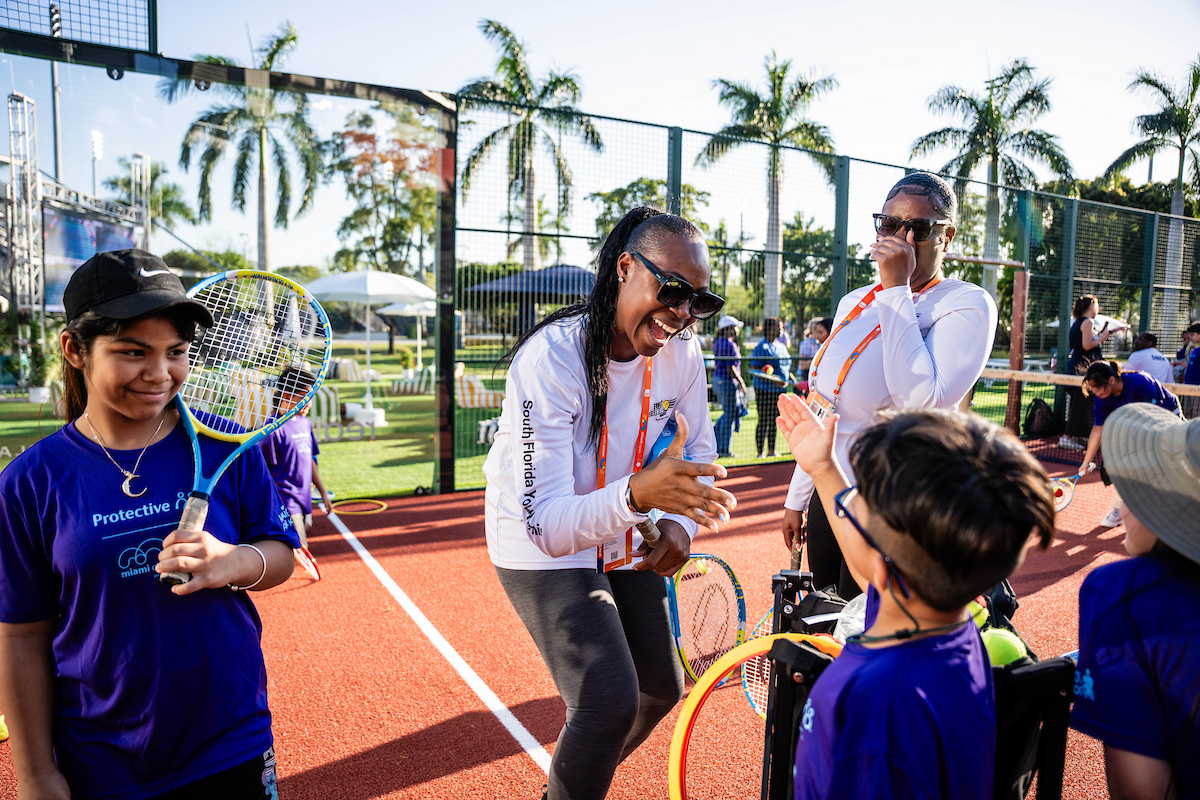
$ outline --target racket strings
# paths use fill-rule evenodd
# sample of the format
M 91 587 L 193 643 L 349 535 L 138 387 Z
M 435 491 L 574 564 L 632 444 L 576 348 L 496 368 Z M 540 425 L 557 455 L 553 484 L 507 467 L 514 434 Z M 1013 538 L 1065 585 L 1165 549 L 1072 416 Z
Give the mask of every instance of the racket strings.
M 736 591 L 726 571 L 718 566 L 688 564 L 685 572 L 677 580 L 676 590 L 680 619 L 687 622 L 682 634 L 681 646 L 694 675 L 699 676 L 720 657 L 734 648 L 739 642 L 737 621 L 739 617 Z
M 218 281 L 195 295 L 213 314 L 214 324 L 209 328 L 201 328 L 189 351 L 189 377 L 179 393 L 193 412 L 207 412 L 218 419 L 205 419 L 206 426 L 219 432 L 232 434 L 261 429 L 276 416 L 276 398 L 283 393 L 306 395 L 314 384 L 304 376 L 318 376 L 323 368 L 326 350 L 323 319 L 308 297 L 267 279 L 250 276 Z M 289 367 L 288 379 L 280 383 L 280 378 Z
M 770 683 L 770 661 L 765 653 L 748 660 L 742 664 L 742 676 L 743 688 L 753 710 L 761 717 L 765 719 Z M 748 640 L 755 639 L 771 635 L 774 618 L 773 610 L 765 615 L 754 628 Z

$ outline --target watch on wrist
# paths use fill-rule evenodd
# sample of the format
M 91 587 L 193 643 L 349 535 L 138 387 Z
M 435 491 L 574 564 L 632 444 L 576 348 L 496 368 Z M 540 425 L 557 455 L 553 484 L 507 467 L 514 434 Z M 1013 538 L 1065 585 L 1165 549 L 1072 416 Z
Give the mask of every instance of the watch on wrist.
M 627 507 L 634 513 L 641 515 L 645 515 L 646 512 L 643 512 L 637 508 L 633 501 L 631 487 L 627 484 L 624 496 Z

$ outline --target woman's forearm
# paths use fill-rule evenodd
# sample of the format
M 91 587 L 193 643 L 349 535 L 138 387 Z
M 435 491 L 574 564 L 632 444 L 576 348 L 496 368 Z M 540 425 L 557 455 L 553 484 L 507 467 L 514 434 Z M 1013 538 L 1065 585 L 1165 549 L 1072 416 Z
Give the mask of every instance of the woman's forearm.
M 19 783 L 29 784 L 56 772 L 51 739 L 53 710 L 54 678 L 53 658 L 51 646 L 55 619 L 30 623 L 12 624 L 0 623 L 0 707 L 12 732 L 11 743 L 13 763 Z
M 1080 472 L 1080 474 L 1086 473 L 1088 467 L 1093 461 L 1098 451 L 1100 445 L 1103 426 L 1097 425 L 1092 427 Z

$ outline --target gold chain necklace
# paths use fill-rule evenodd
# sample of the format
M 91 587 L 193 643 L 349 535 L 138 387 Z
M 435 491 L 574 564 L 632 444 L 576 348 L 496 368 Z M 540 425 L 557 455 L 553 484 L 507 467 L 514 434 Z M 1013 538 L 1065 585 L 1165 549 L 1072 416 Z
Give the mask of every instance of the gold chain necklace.
M 130 498 L 136 498 L 145 494 L 146 488 L 137 493 L 133 492 L 130 485 L 132 480 L 139 477 L 137 470 L 146 451 L 165 423 L 166 415 L 165 410 L 162 419 L 154 432 L 143 448 L 136 461 L 132 471 L 124 469 L 115 459 L 108 450 L 99 432 L 91 421 L 86 410 L 84 414 L 93 433 L 93 439 L 100 445 L 102 450 L 109 459 L 125 477 L 122 486 L 123 493 Z

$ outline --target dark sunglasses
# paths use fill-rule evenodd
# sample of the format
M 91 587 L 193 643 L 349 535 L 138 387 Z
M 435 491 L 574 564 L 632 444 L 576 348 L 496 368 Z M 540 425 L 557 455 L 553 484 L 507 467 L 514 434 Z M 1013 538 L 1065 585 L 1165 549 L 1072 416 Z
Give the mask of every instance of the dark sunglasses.
M 904 229 L 912 230 L 915 242 L 926 241 L 936 226 L 953 224 L 947 219 L 926 219 L 918 218 L 903 220 L 880 213 L 874 213 L 873 216 L 876 233 L 886 236 L 896 235 Z
M 661 284 L 657 297 L 659 302 L 669 307 L 675 308 L 687 303 L 689 315 L 701 321 L 713 316 L 723 308 L 725 300 L 712 292 L 695 290 L 689 282 L 677 276 L 667 276 L 654 264 L 636 251 L 630 251 L 630 254 L 642 262 L 648 270 Z
M 865 529 L 847 509 L 845 497 L 857 489 L 856 484 L 841 491 L 834 497 L 835 510 L 838 517 L 848 519 L 863 537 L 866 542 L 882 556 L 890 573 L 895 580 L 905 598 L 909 599 L 911 595 L 892 560 L 884 553 Z

